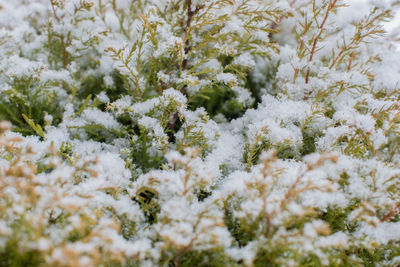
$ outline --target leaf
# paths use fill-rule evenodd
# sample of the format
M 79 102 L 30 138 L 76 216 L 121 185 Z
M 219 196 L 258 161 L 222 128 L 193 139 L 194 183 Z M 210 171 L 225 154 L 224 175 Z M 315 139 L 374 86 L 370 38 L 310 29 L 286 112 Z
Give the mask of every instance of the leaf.
M 76 114 L 76 115 L 80 115 L 87 107 L 90 100 L 92 96 L 92 94 L 89 94 L 86 98 L 82 105 L 81 105 L 79 110 Z
M 24 119 L 28 124 L 37 134 L 43 138 L 45 137 L 45 135 L 41 126 L 39 125 L 41 124 L 35 124 L 33 120 L 29 119 L 25 114 L 22 114 L 22 116 Z

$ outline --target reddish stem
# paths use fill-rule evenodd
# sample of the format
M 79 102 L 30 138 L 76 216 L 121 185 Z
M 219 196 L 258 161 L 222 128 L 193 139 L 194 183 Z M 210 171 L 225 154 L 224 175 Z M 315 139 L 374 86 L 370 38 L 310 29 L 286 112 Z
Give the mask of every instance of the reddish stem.
M 320 28 L 320 30 L 318 34 L 314 40 L 310 56 L 308 61 L 311 62 L 312 62 L 314 56 L 318 41 L 320 38 L 323 32 L 325 23 L 326 23 L 328 17 L 330 12 L 335 6 L 337 2 L 337 0 L 333 0 L 333 1 L 329 3 L 327 11 L 323 20 L 319 28 Z M 305 80 L 305 82 L 307 85 L 309 81 L 310 71 L 311 71 L 310 68 L 308 68 Z
M 400 214 L 400 201 L 395 207 L 382 218 L 382 222 L 387 222 L 393 219 L 395 216 Z

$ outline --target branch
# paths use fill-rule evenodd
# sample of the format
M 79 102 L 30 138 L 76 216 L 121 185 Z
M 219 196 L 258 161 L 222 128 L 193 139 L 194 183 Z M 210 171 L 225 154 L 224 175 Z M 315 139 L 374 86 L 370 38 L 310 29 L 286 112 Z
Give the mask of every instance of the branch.
M 384 216 L 381 221 L 383 222 L 387 222 L 391 220 L 396 216 L 400 214 L 400 201 L 394 208 L 385 215 Z
M 195 10 L 193 12 L 192 7 L 192 0 L 187 0 L 187 19 L 185 27 L 186 36 L 185 37 L 186 41 L 185 43 L 185 47 L 184 51 L 186 55 L 189 53 L 192 48 L 190 42 L 189 34 L 190 34 L 191 29 L 191 25 L 193 18 L 193 16 L 197 14 L 204 6 L 204 5 L 197 6 Z M 187 65 L 187 59 L 184 59 L 182 63 L 182 68 L 185 69 Z
M 323 32 L 324 28 L 324 26 L 331 11 L 334 9 L 337 2 L 337 0 L 332 0 L 334 1 L 329 2 L 328 6 L 327 11 L 323 20 L 319 28 L 320 28 L 320 30 L 318 34 L 315 38 L 313 42 L 313 44 L 310 56 L 308 62 L 312 62 L 314 54 L 315 54 L 318 41 L 320 38 Z M 309 81 L 310 71 L 310 67 L 308 67 L 307 73 L 305 78 L 305 82 L 307 85 Z

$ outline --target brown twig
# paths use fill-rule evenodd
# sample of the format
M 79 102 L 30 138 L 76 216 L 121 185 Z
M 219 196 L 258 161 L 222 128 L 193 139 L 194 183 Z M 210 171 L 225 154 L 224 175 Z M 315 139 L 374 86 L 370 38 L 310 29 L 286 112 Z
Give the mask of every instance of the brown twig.
M 314 55 L 316 51 L 317 44 L 323 32 L 324 28 L 324 26 L 330 13 L 330 12 L 335 6 L 337 2 L 337 0 L 332 0 L 334 1 L 329 2 L 327 10 L 324 18 L 319 28 L 320 29 L 318 34 L 315 38 L 313 42 L 312 48 L 308 62 L 312 62 Z M 307 72 L 305 79 L 305 83 L 308 84 L 309 80 L 310 72 L 310 67 L 308 67 Z
M 58 22 L 59 20 L 60 22 L 60 19 L 57 14 L 54 6 L 55 5 L 55 1 L 54 3 L 55 0 L 50 0 L 52 11 L 54 15 L 54 16 Z
M 387 222 L 391 220 L 396 216 L 400 214 L 400 201 L 393 209 L 386 214 L 384 216 L 381 221 L 383 222 Z
M 281 23 L 285 16 L 283 15 L 281 15 L 278 20 L 279 21 L 275 22 L 271 25 L 271 29 L 274 30 L 278 29 L 277 28 Z M 294 0 L 290 3 L 290 7 L 293 7 L 297 0 Z M 269 38 L 271 38 L 272 33 L 271 31 L 268 35 Z
M 187 17 L 186 24 L 184 29 L 185 33 L 185 45 L 184 52 L 186 56 L 191 50 L 192 49 L 189 36 L 191 31 L 191 25 L 193 18 L 204 6 L 204 5 L 197 6 L 194 11 L 193 9 L 192 11 L 192 0 L 187 0 Z M 178 121 L 178 113 L 174 113 L 173 117 L 169 123 L 167 125 L 167 129 L 169 130 L 168 134 L 170 142 L 175 142 L 174 132 L 175 126 Z M 186 69 L 188 61 L 186 57 L 182 62 L 181 69 Z M 185 95 L 185 86 L 182 90 L 182 91 Z
M 356 52 L 352 52 L 350 58 L 349 63 L 347 69 L 347 71 L 350 71 L 352 67 L 352 63 L 354 59 L 356 54 L 354 53 Z
M 187 0 L 187 19 L 185 27 L 186 36 L 185 37 L 186 41 L 185 42 L 185 47 L 184 51 L 186 55 L 189 53 L 192 48 L 190 42 L 189 34 L 190 34 L 191 29 L 191 25 L 193 18 L 193 16 L 197 14 L 204 6 L 204 5 L 197 6 L 195 10 L 192 10 L 192 0 Z M 182 63 L 182 69 L 185 69 L 187 65 L 187 59 L 184 59 Z

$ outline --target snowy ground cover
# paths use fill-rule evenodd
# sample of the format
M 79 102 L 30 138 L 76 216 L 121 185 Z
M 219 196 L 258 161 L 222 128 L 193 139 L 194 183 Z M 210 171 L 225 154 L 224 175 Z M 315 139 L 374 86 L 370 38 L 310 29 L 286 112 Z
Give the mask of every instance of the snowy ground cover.
M 394 0 L 14 0 L 0 0 L 0 266 L 342 266 L 399 266 L 400 260 L 400 65 L 398 14 L 400 1 Z

